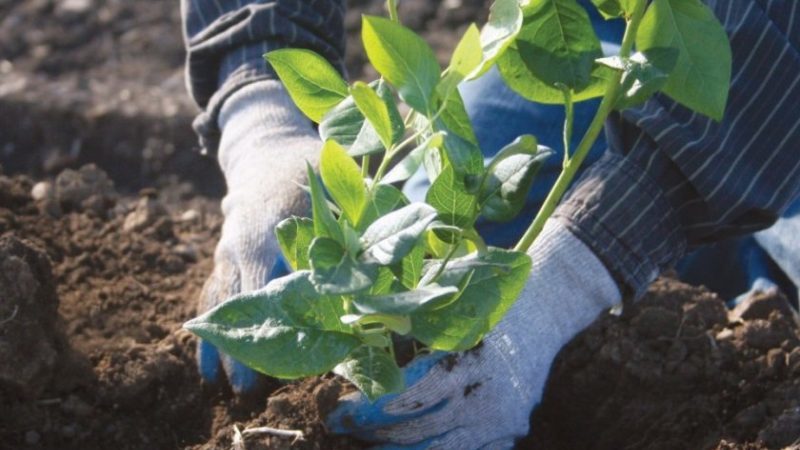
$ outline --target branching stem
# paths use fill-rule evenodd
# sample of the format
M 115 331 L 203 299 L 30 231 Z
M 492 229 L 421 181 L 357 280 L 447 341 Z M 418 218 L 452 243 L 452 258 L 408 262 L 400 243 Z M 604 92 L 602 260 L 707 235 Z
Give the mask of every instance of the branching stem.
M 604 96 L 592 121 L 572 156 L 565 160 L 564 168 L 552 188 L 534 220 L 515 247 L 516 251 L 527 251 L 542 230 L 546 221 L 550 217 L 574 178 L 577 172 L 602 130 L 606 119 L 613 110 L 621 88 L 622 72 L 617 72 L 610 80 Z M 638 0 L 635 9 L 627 23 L 619 55 L 624 58 L 629 57 L 634 43 L 635 37 L 643 15 L 646 4 L 645 0 Z

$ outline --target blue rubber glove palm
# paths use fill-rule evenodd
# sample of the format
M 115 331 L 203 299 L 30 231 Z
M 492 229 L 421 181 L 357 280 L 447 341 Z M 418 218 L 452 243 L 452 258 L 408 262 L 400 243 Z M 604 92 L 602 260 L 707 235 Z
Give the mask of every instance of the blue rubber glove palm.
M 448 355 L 437 353 L 417 359 L 404 370 L 408 389 L 404 393 L 385 397 L 371 404 L 358 392 L 342 399 L 339 406 L 328 418 L 329 427 L 336 433 L 352 434 L 361 439 L 381 445 L 379 449 L 505 449 L 513 447 L 515 440 L 528 434 L 530 412 L 539 401 L 553 360 L 560 349 L 580 331 L 589 325 L 604 309 L 612 307 L 621 300 L 618 288 L 606 269 L 589 248 L 558 222 L 550 220 L 530 251 L 533 261 L 532 273 L 521 296 L 506 316 L 478 347 L 467 352 Z
M 297 184 L 306 182 L 306 161 L 315 164 L 321 144 L 310 122 L 299 112 L 278 81 L 261 81 L 242 88 L 225 101 L 219 121 L 222 134 L 219 152 L 219 162 L 227 184 L 228 192 L 222 203 L 222 210 L 225 217 L 221 237 L 215 252 L 214 269 L 204 286 L 199 301 L 199 313 L 209 309 L 237 294 L 252 291 L 264 286 L 270 280 L 287 272 L 279 257 L 280 251 L 274 232 L 275 225 L 290 215 L 303 215 L 307 209 L 307 196 Z M 222 353 L 210 344 L 201 340 L 198 346 L 198 368 L 203 379 L 211 383 L 221 383 L 226 380 L 237 395 L 257 392 L 267 379 Z

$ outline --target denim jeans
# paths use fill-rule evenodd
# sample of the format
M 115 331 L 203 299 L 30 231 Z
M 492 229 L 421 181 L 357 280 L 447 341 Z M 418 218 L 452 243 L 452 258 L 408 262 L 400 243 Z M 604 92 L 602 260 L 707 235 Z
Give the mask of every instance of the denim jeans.
M 490 246 L 511 247 L 516 243 L 532 220 L 561 170 L 563 154 L 563 132 L 564 109 L 561 105 L 543 105 L 528 101 L 507 88 L 496 68 L 479 79 L 462 85 L 461 92 L 486 161 L 521 134 L 533 134 L 540 143 L 554 149 L 556 153 L 547 160 L 536 179 L 524 209 L 518 217 L 507 223 L 494 223 L 479 219 L 475 226 Z M 681 279 L 692 284 L 706 286 L 734 305 L 752 291 L 780 288 L 797 307 L 800 278 L 800 201 L 796 201 L 773 227 L 750 236 L 723 241 L 701 248 L 686 256 L 676 267 Z M 605 21 L 593 14 L 592 19 L 606 54 L 615 53 L 616 42 L 620 42 L 623 29 L 618 21 Z M 599 102 L 595 100 L 575 104 L 574 130 L 570 147 L 574 149 L 588 126 Z M 407 182 L 404 191 L 412 201 L 423 200 L 429 184 L 426 176 L 422 170 Z M 601 135 L 583 165 L 584 169 L 598 159 L 606 147 L 605 140 Z

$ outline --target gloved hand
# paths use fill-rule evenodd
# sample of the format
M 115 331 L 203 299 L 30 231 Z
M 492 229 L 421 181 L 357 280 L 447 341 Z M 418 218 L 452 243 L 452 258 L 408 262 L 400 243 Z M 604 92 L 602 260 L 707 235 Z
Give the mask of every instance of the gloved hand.
M 380 449 L 505 449 L 513 447 L 515 439 L 528 434 L 530 412 L 539 402 L 553 360 L 560 349 L 589 324 L 604 310 L 620 302 L 620 291 L 607 270 L 590 249 L 560 223 L 551 219 L 530 250 L 533 262 L 531 275 L 519 299 L 505 317 L 478 347 L 466 352 L 448 355 L 436 353 L 414 360 L 404 371 L 408 388 L 404 393 L 385 397 L 371 404 L 358 392 L 345 397 L 328 419 L 328 425 L 336 433 L 352 434 L 361 439 L 381 444 Z
M 227 194 L 221 203 L 225 219 L 220 240 L 215 251 L 213 272 L 206 282 L 199 299 L 199 313 L 207 310 L 237 294 L 258 289 L 285 270 L 279 259 L 280 251 L 273 229 L 282 220 L 292 214 L 303 215 L 308 208 L 307 196 L 297 183 L 306 184 L 306 160 L 316 165 L 321 143 L 311 124 L 294 105 L 279 81 L 259 81 L 242 88 L 225 101 L 220 113 L 219 124 L 222 134 L 218 157 L 227 185 Z M 207 381 L 212 383 L 223 382 L 225 377 L 235 393 L 242 394 L 256 391 L 264 384 L 265 378 L 229 357 L 219 353 L 215 347 L 206 342 L 199 342 L 197 355 L 200 374 Z

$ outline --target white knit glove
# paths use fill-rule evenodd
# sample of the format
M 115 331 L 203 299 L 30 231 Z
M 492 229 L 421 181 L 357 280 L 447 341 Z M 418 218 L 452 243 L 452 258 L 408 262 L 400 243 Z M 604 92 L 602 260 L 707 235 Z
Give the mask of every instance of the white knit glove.
M 307 209 L 307 196 L 297 184 L 306 184 L 306 160 L 316 165 L 321 143 L 311 124 L 294 105 L 279 81 L 268 80 L 254 83 L 242 88 L 225 101 L 219 117 L 219 126 L 222 132 L 218 158 L 229 191 L 221 203 L 225 219 L 220 240 L 215 251 L 213 272 L 205 284 L 199 300 L 199 312 L 203 312 L 236 294 L 256 290 L 268 282 L 280 251 L 273 229 L 283 219 L 293 214 L 304 215 Z M 222 381 L 221 367 L 235 393 L 253 392 L 264 381 L 255 372 L 219 353 L 209 343 L 201 342 L 198 348 L 198 363 L 201 376 L 211 383 Z
M 359 392 L 344 398 L 328 420 L 332 431 L 354 435 L 367 441 L 384 444 L 383 449 L 512 449 L 515 440 L 528 434 L 530 412 L 540 401 L 552 362 L 560 349 L 604 311 L 620 302 L 620 291 L 607 270 L 589 248 L 557 221 L 550 220 L 530 251 L 533 261 L 532 271 L 524 291 L 505 317 L 477 348 L 463 353 L 447 356 L 440 353 L 417 359 L 405 369 L 407 391 L 398 395 L 388 396 L 370 404 Z

